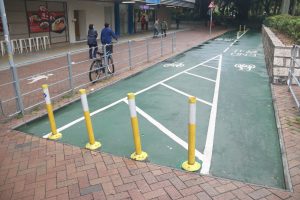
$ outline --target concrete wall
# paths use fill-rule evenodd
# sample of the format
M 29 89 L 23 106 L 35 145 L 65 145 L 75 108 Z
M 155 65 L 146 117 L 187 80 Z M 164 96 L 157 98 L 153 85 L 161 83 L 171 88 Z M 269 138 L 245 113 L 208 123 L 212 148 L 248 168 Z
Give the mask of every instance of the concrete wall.
M 265 55 L 265 59 L 269 76 L 270 78 L 270 82 L 273 83 L 286 84 L 287 82 L 288 75 L 288 71 L 290 64 L 291 51 L 292 47 L 290 46 L 285 46 L 268 27 L 263 26 L 262 31 L 263 40 L 263 44 Z M 295 72 L 298 77 L 300 74 L 300 69 L 296 69 Z

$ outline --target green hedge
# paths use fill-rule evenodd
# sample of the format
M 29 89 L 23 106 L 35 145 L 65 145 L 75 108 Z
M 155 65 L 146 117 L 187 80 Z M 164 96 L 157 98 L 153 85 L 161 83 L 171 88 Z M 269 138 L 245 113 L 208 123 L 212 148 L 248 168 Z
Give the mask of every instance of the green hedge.
M 269 27 L 271 27 L 281 32 L 286 34 L 292 38 L 295 42 L 295 43 L 300 44 L 300 18 L 299 16 L 281 15 L 277 15 L 275 16 L 267 17 L 264 22 L 265 25 Z

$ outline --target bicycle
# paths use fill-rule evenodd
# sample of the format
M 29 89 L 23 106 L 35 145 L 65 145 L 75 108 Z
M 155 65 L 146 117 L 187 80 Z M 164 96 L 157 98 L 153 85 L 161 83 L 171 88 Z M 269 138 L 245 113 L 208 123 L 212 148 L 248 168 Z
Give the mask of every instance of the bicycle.
M 97 52 L 98 57 L 94 60 L 90 66 L 89 77 L 90 81 L 93 83 L 94 83 L 102 78 L 100 78 L 103 74 L 104 76 L 106 75 L 106 71 L 107 69 L 107 74 L 113 74 L 114 72 L 114 67 L 112 55 L 112 47 L 110 48 L 106 48 L 110 46 L 105 46 L 107 51 L 106 50 L 107 58 L 107 67 L 105 64 L 105 56 L 103 52 Z

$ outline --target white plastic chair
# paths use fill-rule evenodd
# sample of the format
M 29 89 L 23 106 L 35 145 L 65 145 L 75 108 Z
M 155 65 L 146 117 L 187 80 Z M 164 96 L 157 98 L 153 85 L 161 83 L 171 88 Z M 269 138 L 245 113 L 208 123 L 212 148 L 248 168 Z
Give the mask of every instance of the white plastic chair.
M 48 44 L 49 48 L 51 48 L 50 43 L 49 36 L 43 36 L 44 48 L 46 51 L 47 47 Z
M 17 50 L 20 54 L 20 47 L 17 39 L 13 39 L 11 41 L 12 51 L 13 55 Z
M 0 44 L 1 52 L 2 56 L 4 56 L 6 51 L 6 45 L 4 40 L 2 40 L 1 42 L 0 40 Z
M 29 50 L 31 53 L 34 46 L 35 50 L 37 50 L 36 43 L 36 39 L 34 38 L 27 38 L 29 49 Z
M 22 38 L 23 39 L 19 39 L 20 51 L 21 55 L 23 52 L 23 50 L 25 50 L 27 54 L 28 52 L 27 46 L 26 39 Z
M 42 37 L 38 37 L 34 38 L 36 39 L 36 47 L 37 51 L 41 48 L 39 47 L 45 48 L 43 46 L 43 42 Z

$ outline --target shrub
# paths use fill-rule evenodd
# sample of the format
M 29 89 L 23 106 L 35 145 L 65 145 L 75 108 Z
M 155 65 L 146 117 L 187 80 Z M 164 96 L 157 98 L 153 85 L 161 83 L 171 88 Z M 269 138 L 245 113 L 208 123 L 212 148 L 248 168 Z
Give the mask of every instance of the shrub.
M 300 44 L 300 18 L 299 16 L 281 15 L 277 15 L 275 16 L 271 16 L 266 18 L 264 22 L 265 25 L 269 27 L 273 28 L 287 35 L 293 39 L 295 43 Z

